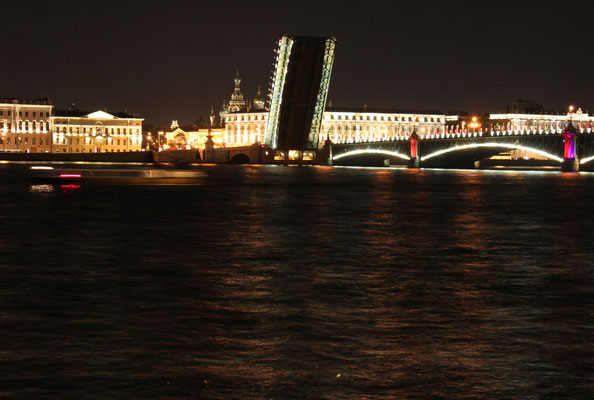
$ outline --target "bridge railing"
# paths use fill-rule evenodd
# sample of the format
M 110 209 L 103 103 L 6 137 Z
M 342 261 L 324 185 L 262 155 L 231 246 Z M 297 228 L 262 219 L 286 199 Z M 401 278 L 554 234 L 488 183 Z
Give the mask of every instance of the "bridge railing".
M 500 130 L 470 131 L 466 130 L 458 132 L 449 132 L 444 130 L 440 133 L 424 134 L 419 135 L 419 140 L 454 139 L 461 139 L 487 137 L 508 136 L 541 135 L 561 135 L 565 131 L 559 128 L 557 129 L 529 129 L 507 130 Z M 398 135 L 375 137 L 368 137 L 364 138 L 351 136 L 346 138 L 334 137 L 334 139 L 330 133 L 330 137 L 335 144 L 362 143 L 372 143 L 398 141 L 406 141 L 410 139 L 410 135 Z M 594 133 L 594 128 L 580 128 L 576 130 L 581 134 L 590 134 Z

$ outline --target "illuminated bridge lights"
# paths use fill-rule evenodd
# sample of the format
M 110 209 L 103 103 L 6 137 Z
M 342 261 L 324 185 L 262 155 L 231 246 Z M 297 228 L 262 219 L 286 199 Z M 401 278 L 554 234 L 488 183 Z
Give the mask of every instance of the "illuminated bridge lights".
M 437 151 L 428 155 L 424 157 L 421 157 L 421 161 L 425 161 L 431 158 L 447 153 L 455 151 L 469 149 L 485 147 L 498 147 L 502 148 L 529 151 L 546 157 L 559 162 L 563 162 L 563 159 L 551 154 L 544 151 L 524 146 L 512 144 L 492 143 L 478 143 L 476 144 L 471 144 L 456 146 L 455 147 Z
M 590 157 L 585 158 L 580 161 L 580 164 L 584 164 L 593 160 L 594 160 L 594 156 L 590 156 Z
M 403 154 L 391 151 L 385 150 L 381 150 L 367 149 L 365 150 L 355 150 L 338 155 L 333 157 L 333 160 L 337 160 L 349 156 L 367 154 L 376 154 L 389 155 L 389 156 L 401 158 L 407 160 L 411 158 Z

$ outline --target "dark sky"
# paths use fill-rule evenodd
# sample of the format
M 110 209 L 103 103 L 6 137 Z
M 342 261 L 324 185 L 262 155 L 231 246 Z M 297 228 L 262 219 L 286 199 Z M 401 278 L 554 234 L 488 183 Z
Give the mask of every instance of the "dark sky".
M 224 98 L 228 99 L 232 91 L 235 71 L 239 67 L 244 95 L 253 98 L 259 82 L 266 91 L 271 76 L 277 39 L 284 33 L 335 36 L 338 40 L 329 98 L 335 106 L 359 106 L 478 111 L 503 111 L 517 97 L 532 99 L 548 107 L 561 110 L 571 103 L 594 112 L 594 5 L 584 1 L 406 1 L 272 1 L 213 2 L 190 1 L 105 1 L 13 2 L 2 5 L 2 60 L 0 64 L 0 97 L 39 97 L 47 92 L 59 109 L 73 104 L 82 109 L 117 109 L 139 114 L 151 122 L 164 125 L 177 118 L 182 124 L 194 122 L 201 114 L 206 117 L 211 105 L 218 111 Z

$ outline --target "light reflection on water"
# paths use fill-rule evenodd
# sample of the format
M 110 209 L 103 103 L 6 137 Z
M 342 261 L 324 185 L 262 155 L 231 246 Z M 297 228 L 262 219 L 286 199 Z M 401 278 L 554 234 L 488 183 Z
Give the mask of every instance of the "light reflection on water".
M 312 167 L 208 166 L 209 185 L 191 187 L 79 187 L 74 191 L 22 183 L 23 170 L 0 167 L 1 220 L 7 228 L 0 232 L 0 322 L 2 328 L 0 394 L 10 397 L 87 398 L 365 398 L 382 399 L 405 398 L 592 398 L 594 362 L 592 313 L 594 285 L 592 271 L 594 221 L 588 217 L 594 200 L 594 174 L 533 173 L 521 171 L 466 171 Z
M 37 184 L 35 185 L 31 185 L 29 190 L 33 193 L 41 194 L 45 194 L 50 193 L 54 191 L 54 186 L 52 185 L 43 184 L 41 185 Z

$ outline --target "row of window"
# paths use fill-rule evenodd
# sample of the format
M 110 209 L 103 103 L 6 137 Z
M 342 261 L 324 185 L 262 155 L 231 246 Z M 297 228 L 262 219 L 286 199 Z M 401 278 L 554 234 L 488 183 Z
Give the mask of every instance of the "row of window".
M 393 116 L 395 117 L 390 116 L 386 117 L 381 115 L 379 121 L 396 121 L 406 122 L 404 121 L 412 122 L 416 121 L 421 122 L 442 122 L 441 118 L 437 117 L 421 117 L 417 116 L 416 118 L 412 116 Z M 367 115 L 364 117 L 360 115 L 358 116 L 351 116 L 350 119 L 348 115 L 336 115 L 336 119 L 334 114 L 328 114 L 327 119 L 334 120 L 332 119 L 342 120 L 355 120 L 364 121 L 362 120 L 371 121 L 378 121 L 378 116 L 376 115 L 373 116 Z
M 259 115 L 227 115 L 226 120 L 229 121 L 238 121 L 259 120 L 263 121 L 267 119 L 265 114 L 261 114 Z
M 345 126 L 337 125 L 328 125 L 324 124 L 322 129 L 326 129 L 330 131 L 336 130 L 341 131 L 354 131 L 352 132 L 361 131 L 380 130 L 395 131 L 393 132 L 402 131 L 412 131 L 414 126 L 410 125 L 397 125 L 377 127 L 377 125 L 370 126 L 368 125 L 354 125 L 350 126 L 346 125 Z M 440 125 L 421 126 L 416 129 L 421 130 L 425 129 L 430 130 L 440 129 L 443 127 Z
M 91 128 L 92 127 L 83 127 L 81 132 L 81 126 L 72 127 L 74 126 L 56 126 L 56 133 L 90 133 L 120 134 L 140 134 L 140 129 L 126 128 L 106 128 L 99 126 Z
M 20 145 L 24 144 L 27 145 L 36 145 L 38 140 L 39 145 L 50 145 L 50 138 L 38 138 L 35 136 L 30 137 L 26 136 L 18 136 L 14 139 L 10 136 L 6 137 L 0 136 L 0 144 L 8 144 L 8 145 L 12 143 Z M 128 146 L 128 143 L 127 139 L 114 139 L 110 138 L 106 140 L 106 145 Z M 81 139 L 77 138 L 77 139 L 65 139 L 55 141 L 54 144 L 61 144 L 66 145 L 67 143 L 70 145 L 81 145 Z M 82 143 L 83 145 L 88 144 L 94 144 L 93 140 L 90 138 L 83 138 Z M 135 144 L 133 140 L 130 140 L 129 144 L 133 146 Z M 140 140 L 139 142 L 136 144 L 140 144 Z
M 50 131 L 50 126 L 49 122 L 39 121 L 31 121 L 31 123 L 28 121 L 19 121 L 16 125 L 19 131 L 27 131 L 31 128 L 32 131 L 36 131 L 38 129 L 41 131 Z M 10 131 L 12 128 L 12 123 L 4 120 L 3 126 L 5 131 Z
M 119 149 L 104 149 L 101 151 L 98 149 L 89 149 L 88 153 L 99 152 L 121 152 L 121 150 Z M 66 152 L 73 153 L 72 148 L 67 149 L 65 148 L 61 150 L 59 149 L 61 148 L 55 148 L 55 152 L 57 153 L 61 152 L 66 153 Z M 81 152 L 79 148 L 76 148 L 74 152 L 79 153 Z M 86 149 L 82 148 L 82 153 L 86 153 Z
M 6 137 L 5 139 L 5 144 L 2 136 L 0 136 L 0 145 L 9 145 L 14 143 L 16 145 L 29 145 L 29 137 L 19 137 L 15 138 L 14 142 L 13 142 L 11 137 Z M 32 136 L 30 145 L 37 145 L 37 138 Z M 39 142 L 38 140 L 40 146 L 44 145 L 44 138 L 39 138 Z M 45 141 L 45 145 L 49 146 L 50 144 L 50 139 L 46 137 Z
M 39 117 L 49 117 L 51 113 L 47 112 L 43 112 L 31 111 L 32 117 L 37 117 L 37 114 L 39 114 Z M 23 113 L 25 117 L 29 117 L 30 112 L 28 111 L 19 111 L 19 117 L 23 117 Z M 10 110 L 6 110 L 6 116 L 12 116 L 12 111 Z M 4 116 L 5 110 L 0 110 L 0 116 Z
M 62 138 L 62 140 L 58 139 L 53 142 L 56 144 L 64 144 L 74 145 L 72 144 L 81 145 L 81 139 L 77 138 L 76 139 L 70 138 L 71 139 Z M 114 145 L 121 146 L 119 145 L 127 146 L 127 139 L 118 139 L 108 138 L 105 145 Z M 82 144 L 93 144 L 94 142 L 92 138 L 82 138 Z M 134 145 L 134 141 L 130 139 L 130 145 Z

